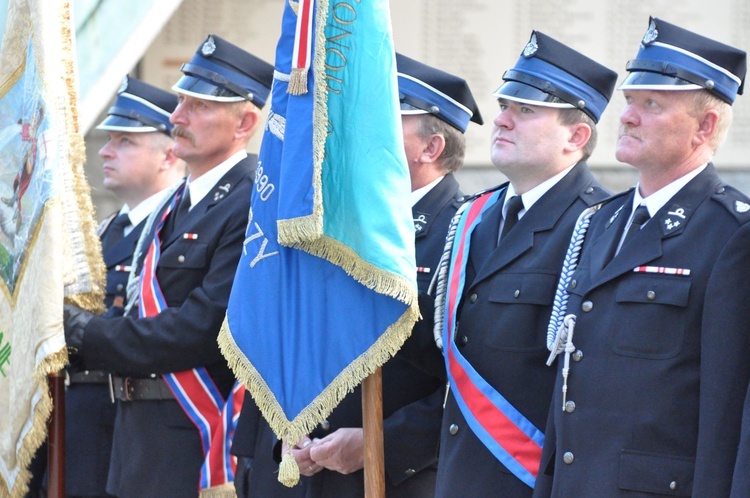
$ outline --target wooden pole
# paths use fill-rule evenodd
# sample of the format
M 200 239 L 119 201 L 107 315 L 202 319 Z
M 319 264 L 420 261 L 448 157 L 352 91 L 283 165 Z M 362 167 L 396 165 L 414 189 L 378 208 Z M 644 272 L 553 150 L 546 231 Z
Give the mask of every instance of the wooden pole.
M 50 390 L 53 402 L 53 410 L 48 425 L 48 473 L 47 494 L 48 498 L 65 498 L 65 485 L 64 481 L 65 469 L 64 461 L 65 453 L 65 398 L 64 371 L 49 375 Z
M 382 369 L 378 368 L 375 372 L 364 380 L 362 386 L 362 400 L 365 455 L 364 473 L 365 489 L 365 498 L 385 498 L 385 479 L 384 456 L 382 394 Z

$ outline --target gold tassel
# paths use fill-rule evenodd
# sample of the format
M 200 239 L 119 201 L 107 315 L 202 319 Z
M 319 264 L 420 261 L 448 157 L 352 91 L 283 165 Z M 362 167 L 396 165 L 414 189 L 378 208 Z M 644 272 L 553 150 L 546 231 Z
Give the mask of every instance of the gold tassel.
M 293 68 L 292 71 L 287 91 L 287 93 L 294 95 L 302 95 L 307 93 L 307 69 L 303 68 Z
M 279 470 L 278 481 L 288 487 L 292 487 L 298 484 L 300 476 L 299 468 L 290 450 L 283 455 Z

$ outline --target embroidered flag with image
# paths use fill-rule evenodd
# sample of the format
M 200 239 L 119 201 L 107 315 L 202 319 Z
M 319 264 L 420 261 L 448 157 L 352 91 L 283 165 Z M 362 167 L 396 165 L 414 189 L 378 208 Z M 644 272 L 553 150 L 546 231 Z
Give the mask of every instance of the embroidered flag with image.
M 53 406 L 46 376 L 62 370 L 68 361 L 62 323 L 64 298 L 91 311 L 103 311 L 103 286 L 105 274 L 89 190 L 83 171 L 85 156 L 83 138 L 78 127 L 77 80 L 74 45 L 74 30 L 70 1 L 5 0 L 0 8 L 0 37 L 0 144 L 0 435 L 0 496 L 15 498 L 27 495 L 31 460 L 47 436 L 47 423 Z

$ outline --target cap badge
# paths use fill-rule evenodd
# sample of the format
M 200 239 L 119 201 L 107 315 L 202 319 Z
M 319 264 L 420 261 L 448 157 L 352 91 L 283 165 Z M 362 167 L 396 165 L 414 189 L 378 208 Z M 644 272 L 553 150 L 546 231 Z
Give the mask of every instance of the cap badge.
M 749 211 L 750 211 L 750 204 L 748 204 L 744 202 L 737 200 L 739 201 L 735 201 L 735 210 L 739 213 L 745 213 Z
M 128 76 L 126 75 L 123 80 L 120 87 L 119 86 L 118 94 L 125 92 L 128 86 Z
M 216 49 L 216 45 L 212 36 L 209 36 L 208 38 L 201 48 L 201 52 L 203 56 L 208 56 L 212 55 L 215 51 Z
M 523 56 L 527 58 L 532 56 L 536 53 L 538 49 L 538 45 L 537 38 L 535 33 L 533 33 L 530 40 L 525 47 L 523 52 Z
M 655 41 L 659 34 L 655 22 L 651 20 L 649 28 L 644 36 L 642 42 L 644 45 L 648 45 Z

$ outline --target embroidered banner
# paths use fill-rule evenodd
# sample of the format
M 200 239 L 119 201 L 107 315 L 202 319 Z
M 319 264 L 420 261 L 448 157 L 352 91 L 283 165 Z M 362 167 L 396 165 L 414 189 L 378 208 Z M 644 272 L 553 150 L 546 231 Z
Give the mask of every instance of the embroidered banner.
M 87 309 L 96 310 L 102 307 L 104 272 L 89 193 L 82 169 L 84 158 L 83 141 L 77 126 L 72 30 L 69 1 L 45 2 L 39 0 L 8 0 L 0 5 L 6 15 L 0 60 L 0 433 L 0 496 L 20 497 L 25 494 L 29 477 L 27 467 L 37 448 L 46 436 L 46 422 L 51 410 L 51 401 L 47 387 L 47 374 L 61 370 L 67 361 L 62 324 L 62 306 L 64 297 Z
M 418 315 L 409 174 L 404 157 L 388 0 L 320 0 L 313 2 L 285 2 L 281 37 L 277 47 L 271 107 L 261 148 L 243 254 L 239 264 L 220 341 L 222 349 L 240 380 L 245 384 L 278 437 L 292 444 L 311 432 L 354 387 L 396 353 L 410 333 Z M 291 454 L 284 456 L 279 479 L 291 486 L 299 477 Z M 305 66 L 294 59 L 309 42 L 313 59 L 305 79 L 297 72 Z M 305 20 L 297 21 L 297 8 L 302 16 L 309 8 L 313 27 L 307 31 Z M 309 33 L 309 40 L 295 40 L 295 33 Z

